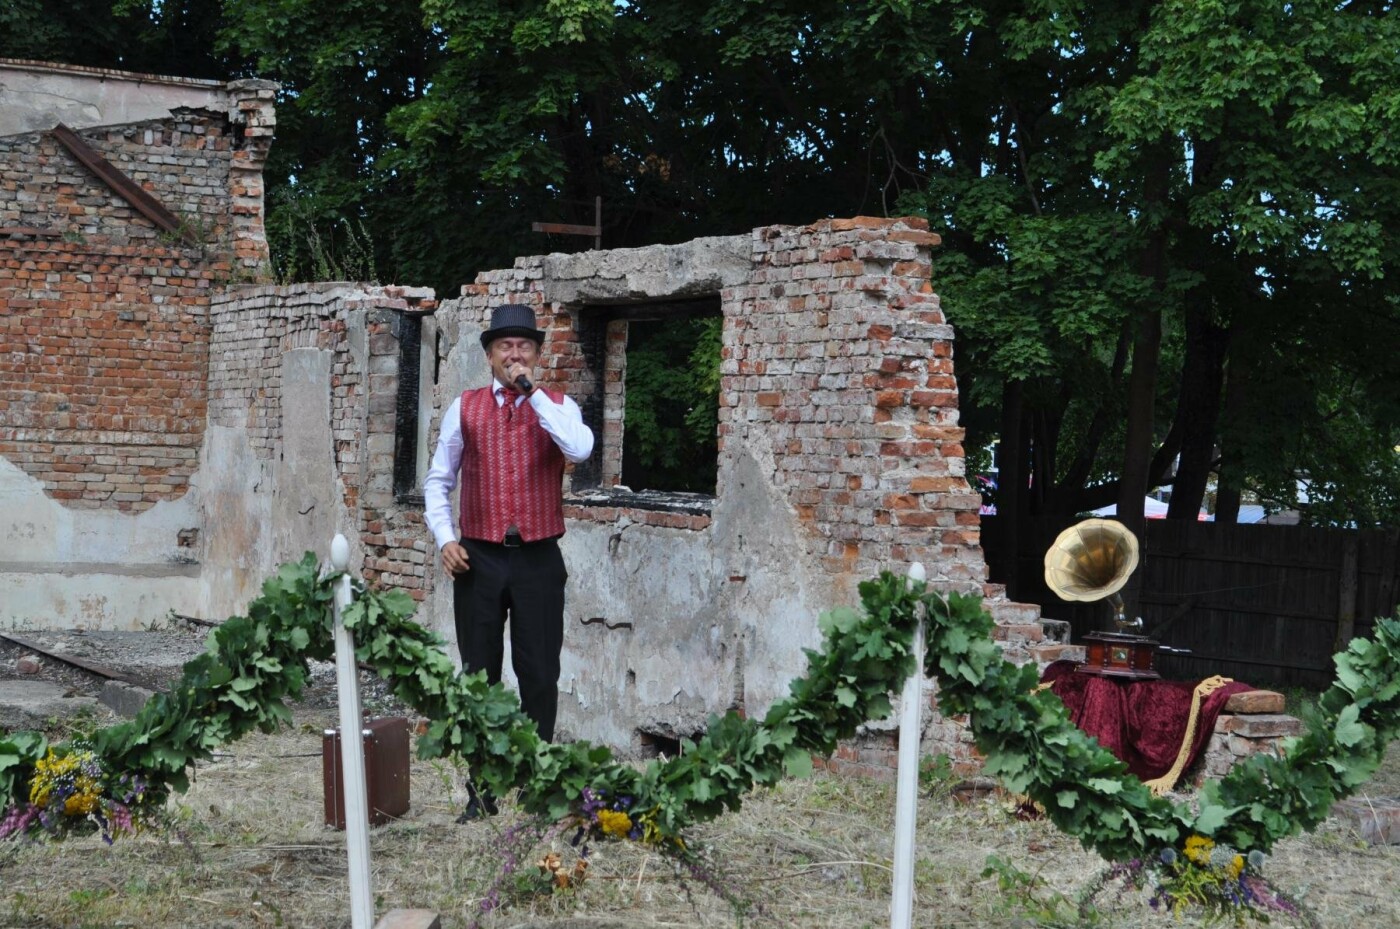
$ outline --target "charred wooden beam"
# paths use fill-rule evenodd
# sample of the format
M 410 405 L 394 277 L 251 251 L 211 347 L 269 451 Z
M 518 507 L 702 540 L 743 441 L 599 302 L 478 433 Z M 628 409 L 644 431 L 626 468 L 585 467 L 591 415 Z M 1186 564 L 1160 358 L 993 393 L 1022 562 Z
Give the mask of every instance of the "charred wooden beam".
M 155 197 L 85 142 L 70 128 L 60 122 L 52 131 L 53 136 L 79 161 L 116 193 L 159 228 L 169 233 L 188 245 L 200 244 L 193 231 Z

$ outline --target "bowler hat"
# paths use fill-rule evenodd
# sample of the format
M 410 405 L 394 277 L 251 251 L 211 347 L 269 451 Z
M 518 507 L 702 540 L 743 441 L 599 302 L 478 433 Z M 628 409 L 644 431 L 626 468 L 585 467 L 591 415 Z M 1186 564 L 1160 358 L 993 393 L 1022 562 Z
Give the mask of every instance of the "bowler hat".
M 537 346 L 542 344 L 545 334 L 535 327 L 535 318 L 533 310 L 527 306 L 515 304 L 502 304 L 493 308 L 490 327 L 480 335 L 482 347 L 489 349 L 490 343 L 495 339 L 514 336 L 527 337 L 535 341 Z

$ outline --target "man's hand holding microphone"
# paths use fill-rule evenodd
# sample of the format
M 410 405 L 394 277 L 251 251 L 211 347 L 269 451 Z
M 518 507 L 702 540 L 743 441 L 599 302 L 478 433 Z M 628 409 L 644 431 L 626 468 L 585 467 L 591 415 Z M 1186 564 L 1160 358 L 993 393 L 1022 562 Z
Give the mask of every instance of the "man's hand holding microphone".
M 507 370 L 510 385 L 521 394 L 528 397 L 533 391 L 534 387 L 530 378 L 531 368 L 525 364 L 517 362 L 509 366 Z

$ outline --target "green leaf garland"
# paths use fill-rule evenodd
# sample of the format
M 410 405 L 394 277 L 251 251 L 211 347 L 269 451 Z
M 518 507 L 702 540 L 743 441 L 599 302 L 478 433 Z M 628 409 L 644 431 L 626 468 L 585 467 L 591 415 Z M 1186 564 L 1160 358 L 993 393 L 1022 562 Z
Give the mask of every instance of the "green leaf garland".
M 992 638 L 993 622 L 976 597 L 937 592 L 887 572 L 859 586 L 864 610 L 836 609 L 822 616 L 823 650 L 808 652 L 808 672 L 759 720 L 714 716 L 704 737 L 684 744 L 680 756 L 637 767 L 618 763 L 607 748 L 584 742 L 544 744 L 513 693 L 501 685 L 487 685 L 483 674 L 457 674 L 440 638 L 411 620 L 416 603 L 403 592 L 361 589 L 343 619 L 355 636 L 357 657 L 386 679 L 393 694 L 431 720 L 417 747 L 421 757 L 456 755 L 469 764 L 475 778 L 500 795 L 518 787 L 524 810 L 556 819 L 581 814 L 586 798 L 626 798 L 629 819 L 647 840 L 679 847 L 684 829 L 737 808 L 752 789 L 811 772 L 811 755 L 829 755 L 863 723 L 890 714 L 890 696 L 916 667 L 912 635 L 922 615 L 928 640 L 922 669 L 938 681 L 940 710 L 947 716 L 965 715 L 989 773 L 1038 802 L 1057 826 L 1114 863 L 1146 858 L 1158 849 L 1180 847 L 1189 836 L 1210 836 L 1241 849 L 1268 851 L 1279 839 L 1316 826 L 1330 807 L 1373 773 L 1400 724 L 1400 621 L 1379 620 L 1373 640 L 1356 640 L 1337 659 L 1339 680 L 1319 701 L 1319 716 L 1281 758 L 1258 755 L 1201 791 L 1198 810 L 1154 796 L 1120 761 L 1073 725 L 1057 697 L 1037 690 L 1035 669 L 1006 662 Z M 331 578 L 319 576 L 316 558 L 309 552 L 301 561 L 282 566 L 243 616 L 230 619 L 211 634 L 209 650 L 186 665 L 179 685 L 152 698 L 134 720 L 98 732 L 93 743 L 107 769 L 146 780 L 148 800 L 161 802 L 171 789 L 185 790 L 189 765 L 256 727 L 268 732 L 291 719 L 287 704 L 301 695 L 308 677 L 306 660 L 330 658 Z M 24 801 L 25 787 L 48 746 L 32 732 L 0 738 L 0 811 Z

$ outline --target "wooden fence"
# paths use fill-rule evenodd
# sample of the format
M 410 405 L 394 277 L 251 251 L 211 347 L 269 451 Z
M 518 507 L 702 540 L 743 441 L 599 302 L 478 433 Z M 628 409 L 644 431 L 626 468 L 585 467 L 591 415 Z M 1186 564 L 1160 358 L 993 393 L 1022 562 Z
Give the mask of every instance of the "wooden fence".
M 1140 564 L 1124 597 L 1137 603 L 1147 634 L 1166 645 L 1190 650 L 1190 656 L 1162 655 L 1158 664 L 1165 676 L 1187 680 L 1218 674 L 1264 687 L 1325 687 L 1333 678 L 1332 655 L 1355 636 L 1369 636 L 1376 617 L 1395 615 L 1400 598 L 1400 529 L 1355 530 L 1148 520 Z M 1014 599 L 1039 604 L 1045 617 L 1070 621 L 1077 641 L 1086 632 L 1113 628 L 1108 605 L 1068 603 L 1057 598 L 1043 583 L 1043 556 L 1061 527 L 1039 527 L 1030 532 L 1013 583 L 996 548 L 996 517 L 983 517 L 983 538 L 993 579 L 1007 584 Z

